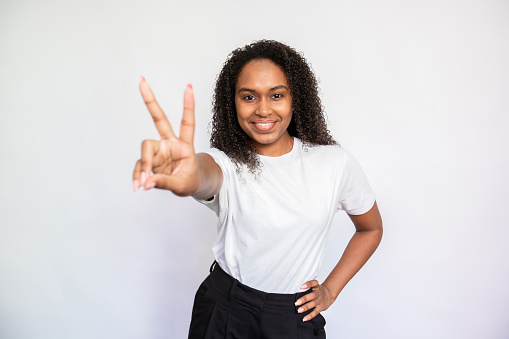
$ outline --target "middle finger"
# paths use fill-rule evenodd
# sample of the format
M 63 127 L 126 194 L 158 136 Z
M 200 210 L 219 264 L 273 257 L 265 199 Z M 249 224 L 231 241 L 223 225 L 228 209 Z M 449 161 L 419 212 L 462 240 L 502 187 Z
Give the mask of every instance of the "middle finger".
M 295 306 L 298 306 L 306 303 L 317 298 L 318 296 L 317 292 L 313 290 L 310 291 L 310 292 L 300 298 L 295 302 Z
M 300 313 L 302 313 L 310 309 L 315 308 L 318 304 L 319 303 L 315 300 L 313 300 L 309 302 L 298 308 L 297 312 Z

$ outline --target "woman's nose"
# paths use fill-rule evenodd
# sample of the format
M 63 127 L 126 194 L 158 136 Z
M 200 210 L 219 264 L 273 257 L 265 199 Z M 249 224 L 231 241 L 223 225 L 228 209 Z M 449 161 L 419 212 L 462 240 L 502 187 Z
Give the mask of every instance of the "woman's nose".
M 269 102 L 266 100 L 262 100 L 260 103 L 260 104 L 257 109 L 256 114 L 263 118 L 264 118 L 271 114 L 272 112 Z

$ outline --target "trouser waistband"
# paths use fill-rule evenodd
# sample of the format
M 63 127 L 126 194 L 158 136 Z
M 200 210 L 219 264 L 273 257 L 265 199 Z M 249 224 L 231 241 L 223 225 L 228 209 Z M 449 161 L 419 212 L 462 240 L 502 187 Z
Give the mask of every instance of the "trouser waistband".
M 210 269 L 211 272 L 210 277 L 213 284 L 223 292 L 228 295 L 228 299 L 231 301 L 237 300 L 259 308 L 290 309 L 297 310 L 294 304 L 299 298 L 310 292 L 310 290 L 293 294 L 288 294 L 268 293 L 255 289 L 243 284 L 226 273 L 215 260 Z

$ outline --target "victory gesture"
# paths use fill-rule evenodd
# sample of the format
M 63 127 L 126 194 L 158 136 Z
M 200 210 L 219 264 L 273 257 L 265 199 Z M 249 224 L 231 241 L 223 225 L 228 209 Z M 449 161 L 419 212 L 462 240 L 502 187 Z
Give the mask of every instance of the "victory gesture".
M 139 88 L 144 101 L 152 117 L 161 139 L 160 141 L 152 140 L 143 140 L 141 159 L 137 161 L 133 175 L 133 187 L 135 191 L 141 186 L 145 186 L 145 190 L 155 187 L 169 190 L 180 196 L 187 196 L 196 194 L 200 186 L 198 163 L 193 144 L 195 123 L 193 90 L 191 84 L 187 85 L 184 96 L 184 108 L 180 130 L 180 137 L 176 137 L 166 116 L 158 104 L 151 89 L 144 77 L 140 77 Z

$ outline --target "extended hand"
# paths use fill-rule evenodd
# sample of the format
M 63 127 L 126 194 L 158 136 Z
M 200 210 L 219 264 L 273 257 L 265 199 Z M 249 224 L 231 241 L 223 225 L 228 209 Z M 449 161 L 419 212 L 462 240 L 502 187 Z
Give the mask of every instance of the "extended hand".
M 333 299 L 331 294 L 328 288 L 324 285 L 320 285 L 317 280 L 313 280 L 307 282 L 301 286 L 301 289 L 305 289 L 312 288 L 312 291 L 308 293 L 299 299 L 295 302 L 295 306 L 303 305 L 298 309 L 298 313 L 302 313 L 310 309 L 314 308 L 312 312 L 306 315 L 303 319 L 303 321 L 308 321 L 312 319 L 317 316 L 320 312 L 328 309 L 332 304 L 335 300 Z
M 158 104 L 145 78 L 140 77 L 140 92 L 151 115 L 162 140 L 143 140 L 142 145 L 141 159 L 137 161 L 133 174 L 133 187 L 135 191 L 141 186 L 145 186 L 145 190 L 155 187 L 170 190 L 177 195 L 182 196 L 192 195 L 199 187 L 198 166 L 193 144 L 195 123 L 194 114 L 194 97 L 191 85 L 187 86 L 184 96 L 184 107 L 179 138 L 176 137 L 166 116 Z

